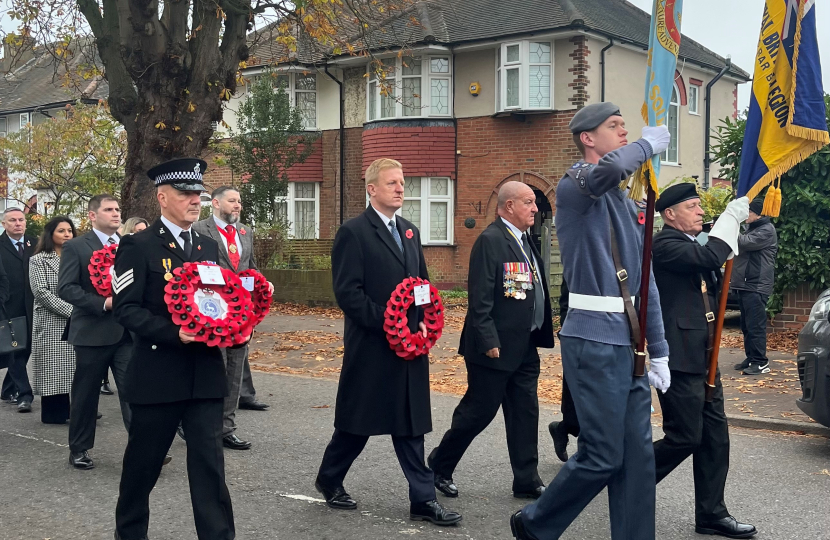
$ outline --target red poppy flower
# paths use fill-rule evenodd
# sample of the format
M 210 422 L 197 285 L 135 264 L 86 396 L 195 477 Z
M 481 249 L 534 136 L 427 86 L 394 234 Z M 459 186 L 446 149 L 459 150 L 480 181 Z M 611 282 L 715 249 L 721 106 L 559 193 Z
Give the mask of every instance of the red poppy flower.
M 639 212 L 638 215 L 638 223 L 642 225 L 644 225 L 646 221 L 646 217 L 644 212 Z
M 412 239 L 414 235 L 413 231 L 411 229 L 407 229 L 407 230 L 405 233 L 405 234 L 408 239 Z

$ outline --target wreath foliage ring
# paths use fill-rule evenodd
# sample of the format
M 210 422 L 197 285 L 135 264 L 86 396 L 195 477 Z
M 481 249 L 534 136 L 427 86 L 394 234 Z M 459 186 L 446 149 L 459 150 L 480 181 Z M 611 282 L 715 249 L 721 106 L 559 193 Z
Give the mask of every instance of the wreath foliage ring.
M 384 315 L 384 330 L 390 346 L 398 356 L 405 360 L 413 360 L 419 356 L 426 355 L 442 335 L 444 324 L 444 307 L 438 290 L 428 281 L 418 277 L 410 277 L 403 280 L 390 295 Z M 430 290 L 430 302 L 421 306 L 424 313 L 423 321 L 427 329 L 426 337 L 420 332 L 412 333 L 408 326 L 407 311 L 414 301 L 414 288 L 420 285 L 428 285 Z
M 97 293 L 105 297 L 112 297 L 112 277 L 111 272 L 114 264 L 117 248 L 117 244 L 112 244 L 93 252 L 88 267 L 91 282 Z

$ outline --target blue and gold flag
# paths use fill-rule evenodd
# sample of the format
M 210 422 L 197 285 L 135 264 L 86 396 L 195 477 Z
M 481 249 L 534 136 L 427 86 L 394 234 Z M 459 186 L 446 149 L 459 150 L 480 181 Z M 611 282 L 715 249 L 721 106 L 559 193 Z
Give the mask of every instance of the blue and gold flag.
M 738 196 L 756 197 L 767 186 L 778 180 L 779 185 L 771 187 L 766 194 L 763 213 L 774 217 L 779 215 L 781 202 L 780 177 L 788 170 L 830 142 L 826 121 L 826 113 L 816 30 L 816 15 L 815 0 L 766 0 L 757 52 L 749 110 L 739 171 Z
M 651 19 L 644 103 L 642 109 L 642 116 L 647 125 L 652 126 L 667 125 L 669 107 L 674 83 L 677 59 L 681 40 L 681 21 L 683 0 L 654 0 Z M 642 199 L 645 188 L 649 183 L 658 197 L 657 181 L 660 170 L 660 155 L 654 155 L 651 161 L 643 165 L 635 174 L 631 196 L 636 200 Z

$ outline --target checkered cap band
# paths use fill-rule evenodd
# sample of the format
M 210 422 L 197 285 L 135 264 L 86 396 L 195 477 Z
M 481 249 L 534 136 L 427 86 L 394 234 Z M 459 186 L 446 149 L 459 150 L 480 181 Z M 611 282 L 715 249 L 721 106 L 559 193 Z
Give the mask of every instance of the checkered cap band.
M 155 179 L 155 185 L 174 182 L 183 180 L 190 181 L 195 181 L 198 183 L 202 183 L 203 176 L 201 172 L 191 171 L 175 171 L 173 172 L 165 173 L 158 175 Z

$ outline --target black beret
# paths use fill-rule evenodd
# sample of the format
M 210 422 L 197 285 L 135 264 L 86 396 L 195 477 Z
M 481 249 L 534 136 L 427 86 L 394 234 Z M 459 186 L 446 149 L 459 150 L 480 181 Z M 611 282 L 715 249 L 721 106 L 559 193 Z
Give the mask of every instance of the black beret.
M 569 124 L 569 128 L 572 134 L 576 134 L 595 129 L 611 116 L 621 116 L 619 107 L 610 102 L 601 102 L 586 106 L 577 112 Z
M 760 216 L 762 214 L 764 202 L 764 197 L 757 197 L 749 203 L 749 210 L 754 213 Z
M 693 199 L 699 198 L 696 184 L 692 183 L 681 183 L 672 186 L 663 191 L 655 204 L 655 208 L 659 213 L 670 207 L 682 202 Z
M 207 166 L 206 162 L 200 159 L 192 158 L 181 158 L 168 161 L 160 164 L 150 169 L 147 174 L 152 181 L 158 186 L 168 184 L 181 191 L 207 191 L 203 184 L 203 175 L 206 170 Z

